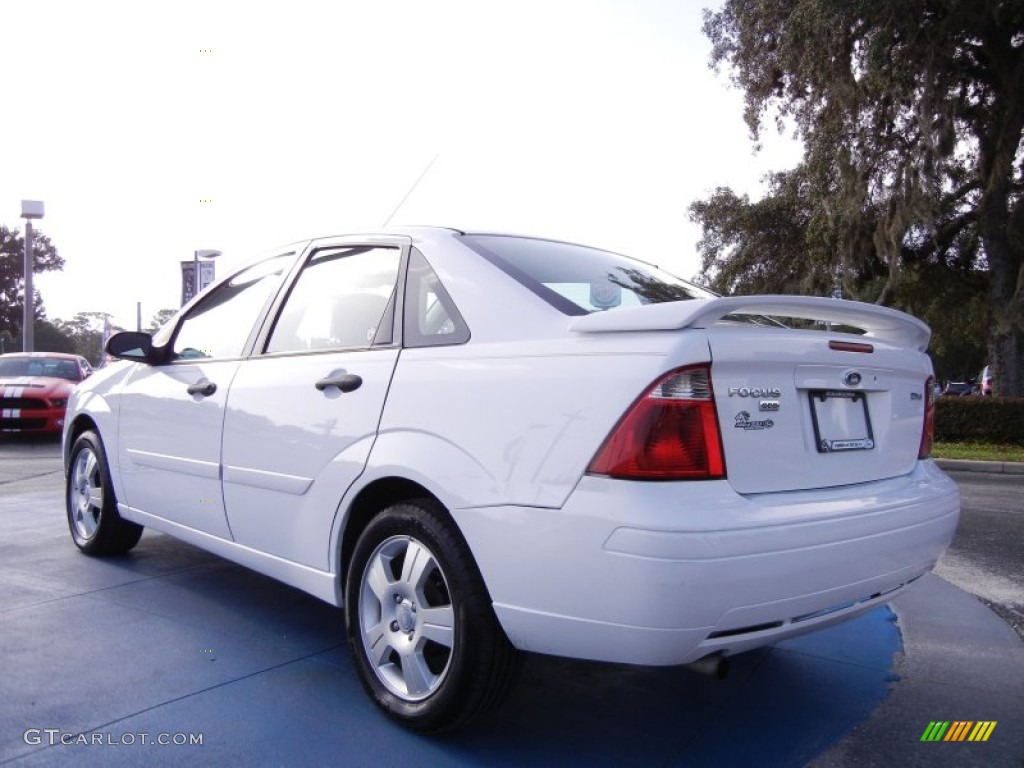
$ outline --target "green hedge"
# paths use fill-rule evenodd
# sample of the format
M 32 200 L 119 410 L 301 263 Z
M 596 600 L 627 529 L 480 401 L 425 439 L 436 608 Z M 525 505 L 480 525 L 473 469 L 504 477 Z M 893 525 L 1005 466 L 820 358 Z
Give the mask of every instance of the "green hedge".
M 1024 398 L 983 397 L 979 396 L 941 396 L 936 400 L 935 440 L 946 442 L 957 442 L 961 441 L 1024 445 Z

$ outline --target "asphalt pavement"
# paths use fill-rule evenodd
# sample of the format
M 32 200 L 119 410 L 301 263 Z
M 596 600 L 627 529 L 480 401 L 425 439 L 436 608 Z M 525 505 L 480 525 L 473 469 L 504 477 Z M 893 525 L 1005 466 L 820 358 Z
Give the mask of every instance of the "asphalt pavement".
M 951 474 L 959 484 L 964 500 L 960 523 L 954 541 L 936 568 L 936 573 L 948 581 L 978 597 L 1012 626 L 1024 638 L 1024 519 L 1024 474 L 993 474 L 955 471 Z
M 137 548 L 122 558 L 99 559 L 80 555 L 67 534 L 58 443 L 0 441 L 0 749 L 0 765 L 142 765 L 613 765 L 1014 766 L 1024 766 L 1024 645 L 1011 627 L 977 598 L 938 575 L 926 576 L 899 598 L 853 621 L 733 659 L 730 677 L 720 682 L 682 668 L 651 669 L 528 656 L 521 682 L 504 708 L 472 730 L 441 738 L 418 737 L 390 723 L 365 699 L 344 646 L 340 611 L 279 583 L 158 533 L 147 531 Z M 957 473 L 964 495 L 964 523 L 938 572 L 977 592 L 1013 558 L 1024 475 L 999 483 Z M 986 742 L 922 742 L 921 737 L 933 721 L 997 722 Z M 1016 592 L 987 597 L 993 605 L 1015 605 Z M 974 564 L 983 576 L 968 578 Z

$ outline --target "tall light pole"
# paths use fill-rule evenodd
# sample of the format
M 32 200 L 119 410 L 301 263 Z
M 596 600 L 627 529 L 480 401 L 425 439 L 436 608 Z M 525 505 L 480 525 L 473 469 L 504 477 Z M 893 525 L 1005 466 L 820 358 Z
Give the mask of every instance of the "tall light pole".
M 25 293 L 23 312 L 23 335 L 22 352 L 30 352 L 34 351 L 34 301 L 33 278 L 33 234 L 32 220 L 44 218 L 44 206 L 43 201 L 21 200 L 21 217 L 26 220 L 25 231 L 24 275 Z
M 221 255 L 221 251 L 208 249 L 194 250 L 194 296 L 199 294 L 201 287 L 199 258 L 212 259 Z

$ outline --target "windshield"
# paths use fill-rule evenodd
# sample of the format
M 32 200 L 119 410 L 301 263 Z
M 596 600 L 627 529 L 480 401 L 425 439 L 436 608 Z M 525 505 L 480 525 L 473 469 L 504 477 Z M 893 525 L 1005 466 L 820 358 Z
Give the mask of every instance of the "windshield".
M 685 300 L 714 298 L 713 294 L 673 276 L 651 265 L 607 251 L 561 242 L 513 236 L 470 234 L 460 238 L 464 243 L 559 310 L 569 315 L 582 315 L 613 308 Z
M 60 358 L 33 357 L 25 356 L 23 357 L 10 357 L 0 358 L 0 376 L 7 377 L 24 376 L 61 378 L 76 382 L 81 380 L 79 369 L 74 361 Z

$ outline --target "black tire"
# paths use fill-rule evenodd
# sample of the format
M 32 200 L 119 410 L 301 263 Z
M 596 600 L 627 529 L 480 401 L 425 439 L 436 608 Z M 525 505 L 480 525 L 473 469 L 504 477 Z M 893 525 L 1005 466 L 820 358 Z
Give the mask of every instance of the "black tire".
M 368 524 L 355 546 L 345 584 L 345 612 L 348 640 L 360 680 L 372 700 L 397 722 L 416 731 L 433 733 L 456 729 L 500 705 L 511 688 L 519 667 L 519 654 L 508 641 L 493 612 L 490 597 L 466 544 L 443 508 L 433 500 L 421 499 L 389 506 Z M 418 565 L 404 569 L 407 560 Z
M 69 527 L 74 542 L 82 552 L 92 555 L 118 555 L 127 552 L 137 544 L 143 532 L 143 526 L 124 520 L 119 515 L 104 448 L 101 440 L 95 432 L 85 431 L 79 435 L 72 446 L 66 481 L 66 508 Z

